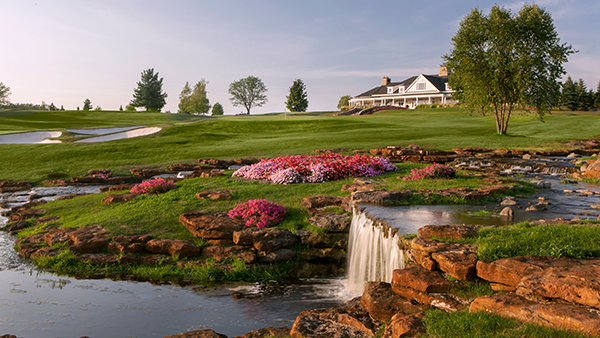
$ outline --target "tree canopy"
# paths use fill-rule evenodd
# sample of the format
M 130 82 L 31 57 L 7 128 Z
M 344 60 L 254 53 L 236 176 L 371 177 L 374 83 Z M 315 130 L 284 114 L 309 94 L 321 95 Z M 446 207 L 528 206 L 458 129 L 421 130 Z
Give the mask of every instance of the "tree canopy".
M 212 115 L 215 116 L 224 115 L 224 110 L 222 106 L 219 102 L 218 102 L 214 104 L 212 108 Z
M 337 106 L 338 110 L 340 110 L 344 109 L 349 106 L 350 98 L 351 100 L 351 95 L 345 95 L 340 98 L 340 99 Z
M 9 103 L 9 99 L 8 98 L 11 93 L 10 92 L 10 87 L 5 86 L 1 81 L 0 84 L 0 107 Z
M 192 114 L 206 114 L 210 111 L 210 107 L 209 100 L 207 94 L 206 87 L 208 83 L 205 79 L 202 79 L 195 85 L 193 91 L 190 87 L 187 81 L 180 95 L 179 113 Z
M 560 86 L 558 79 L 566 73 L 563 66 L 569 55 L 575 52 L 570 45 L 560 43 L 551 15 L 542 8 L 536 5 L 525 4 L 517 14 L 495 4 L 487 17 L 477 7 L 462 20 L 458 31 L 452 39 L 452 48 L 449 54 L 443 56 L 450 77 L 449 82 L 450 87 L 455 90 L 455 97 L 467 108 L 479 111 L 493 111 L 496 117 L 496 129 L 499 134 L 506 134 L 511 113 L 516 106 L 533 107 L 541 118 L 553 106 L 557 106 L 560 95 Z
M 90 102 L 89 98 L 86 98 L 83 103 L 83 109 L 84 111 L 88 111 L 92 109 L 93 107 L 91 101 Z
M 163 78 L 158 79 L 158 71 L 155 75 L 153 68 L 145 70 L 141 72 L 141 81 L 137 82 L 137 88 L 134 89 L 133 100 L 129 103 L 134 107 L 145 107 L 147 111 L 150 110 L 157 110 L 159 111 L 165 106 L 167 94 L 162 91 Z
M 246 109 L 248 116 L 252 107 L 260 107 L 268 101 L 266 94 L 268 90 L 263 82 L 258 77 L 252 76 L 248 76 L 248 77 L 235 81 L 230 84 L 228 92 L 231 95 L 230 100 L 234 106 L 242 106 Z
M 287 109 L 291 112 L 304 112 L 308 109 L 308 104 L 307 93 L 305 85 L 301 79 L 296 79 L 293 83 L 289 90 L 289 95 L 285 98 L 287 98 L 286 105 Z

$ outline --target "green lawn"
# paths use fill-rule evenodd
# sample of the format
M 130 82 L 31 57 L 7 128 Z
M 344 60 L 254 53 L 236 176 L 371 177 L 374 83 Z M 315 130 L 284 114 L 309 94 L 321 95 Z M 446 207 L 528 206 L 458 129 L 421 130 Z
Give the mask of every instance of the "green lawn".
M 456 147 L 479 146 L 493 148 L 551 148 L 562 147 L 558 142 L 595 137 L 600 129 L 600 119 L 594 114 L 581 115 L 558 113 L 547 116 L 544 123 L 528 115 L 515 115 L 510 124 L 507 137 L 496 135 L 494 121 L 491 117 L 484 118 L 462 113 L 456 109 L 429 109 L 412 111 L 384 111 L 370 116 L 334 116 L 330 113 L 274 114 L 259 116 L 233 116 L 182 123 L 199 117 L 143 112 L 75 111 L 41 112 L 9 116 L 7 112 L 0 113 L 0 133 L 40 130 L 58 130 L 70 127 L 108 127 L 132 125 L 158 125 L 164 128 L 160 133 L 151 136 L 93 144 L 77 144 L 73 143 L 21 145 L 0 145 L 0 179 L 24 179 L 41 181 L 51 174 L 61 173 L 69 176 L 80 175 L 91 169 L 110 168 L 117 172 L 127 172 L 127 166 L 146 164 L 157 166 L 180 162 L 188 162 L 198 158 L 272 157 L 282 155 L 308 153 L 315 149 L 333 148 L 354 149 L 367 149 L 392 145 L 404 146 L 412 143 L 428 148 L 446 150 Z

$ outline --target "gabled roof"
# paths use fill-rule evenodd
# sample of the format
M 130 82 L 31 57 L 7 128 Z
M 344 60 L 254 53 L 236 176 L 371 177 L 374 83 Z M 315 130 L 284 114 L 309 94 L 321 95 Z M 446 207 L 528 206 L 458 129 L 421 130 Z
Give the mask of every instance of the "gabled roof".
M 420 75 L 411 77 L 400 82 L 393 82 L 387 85 L 382 85 L 374 88 L 368 91 L 358 95 L 353 98 L 370 97 L 380 95 L 384 95 L 388 94 L 387 88 L 395 86 L 405 86 L 408 90 L 408 88 Z M 441 92 L 446 90 L 445 83 L 449 82 L 448 81 L 448 76 L 430 75 L 422 75 Z

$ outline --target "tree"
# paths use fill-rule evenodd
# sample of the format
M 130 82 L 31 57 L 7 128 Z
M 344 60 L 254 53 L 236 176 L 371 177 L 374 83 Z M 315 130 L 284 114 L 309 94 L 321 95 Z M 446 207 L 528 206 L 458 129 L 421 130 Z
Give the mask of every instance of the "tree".
M 287 109 L 291 112 L 305 112 L 308 107 L 308 102 L 306 89 L 305 85 L 301 79 L 296 79 L 293 83 L 289 90 L 289 95 L 285 98 L 287 98 L 286 105 Z
M 123 111 L 123 106 L 121 105 L 120 104 L 119 111 Z
M 141 81 L 137 82 L 137 88 L 134 89 L 133 100 L 129 103 L 134 107 L 142 107 L 146 108 L 146 111 L 153 110 L 157 110 L 159 111 L 165 106 L 167 94 L 162 91 L 163 78 L 158 78 L 159 73 L 154 74 L 154 69 L 153 68 L 142 71 L 141 76 Z
M 65 111 L 64 107 L 62 104 L 60 110 L 63 111 Z
M 340 98 L 340 99 L 337 106 L 338 110 L 340 110 L 344 109 L 349 106 L 349 102 L 351 98 L 351 96 L 349 95 L 345 95 Z
M 9 103 L 9 99 L 8 98 L 11 93 L 10 91 L 10 87 L 5 86 L 1 81 L 0 83 L 0 107 Z
M 576 109 L 583 111 L 587 111 L 593 109 L 594 101 L 594 95 L 592 91 L 588 91 L 583 79 L 579 79 L 579 82 L 575 86 L 578 98 L 578 108 Z
M 218 102 L 214 104 L 212 108 L 212 116 L 215 116 L 224 115 L 224 111 L 222 105 Z
M 597 90 L 595 94 L 595 98 L 594 109 L 596 109 L 600 108 L 600 80 L 598 83 Z
M 84 101 L 83 105 L 83 109 L 84 111 L 88 111 L 92 109 L 93 107 L 90 100 L 87 97 Z
M 579 99 L 577 89 L 575 84 L 572 80 L 570 76 L 568 76 L 565 82 L 562 87 L 561 101 L 561 105 L 565 106 L 569 109 L 573 111 L 577 110 L 579 106 Z
M 180 98 L 179 109 L 178 113 L 193 114 L 193 113 L 200 114 L 206 114 L 210 111 L 210 107 L 209 100 L 207 94 L 206 87 L 208 83 L 205 79 L 201 79 L 194 87 L 193 92 L 191 89 L 187 81 L 179 97 Z
M 48 110 L 53 111 L 59 110 L 58 109 L 53 103 L 53 101 L 48 108 Z
M 230 100 L 234 106 L 242 106 L 246 108 L 248 116 L 252 107 L 260 107 L 268 101 L 266 94 L 268 90 L 263 82 L 258 78 L 254 76 L 249 76 L 247 77 L 231 83 L 228 91 L 231 96 Z
M 495 5 L 486 17 L 477 7 L 461 21 L 459 30 L 452 39 L 452 48 L 449 54 L 443 56 L 449 75 L 449 86 L 455 90 L 455 96 L 466 107 L 473 110 L 493 111 L 496 118 L 497 134 L 506 134 L 510 116 L 515 106 L 533 107 L 541 118 L 553 106 L 557 105 L 560 94 L 560 85 L 557 80 L 566 73 L 563 66 L 569 55 L 575 52 L 570 45 L 561 44 L 550 14 L 536 5 L 525 4 L 515 16 L 507 9 Z

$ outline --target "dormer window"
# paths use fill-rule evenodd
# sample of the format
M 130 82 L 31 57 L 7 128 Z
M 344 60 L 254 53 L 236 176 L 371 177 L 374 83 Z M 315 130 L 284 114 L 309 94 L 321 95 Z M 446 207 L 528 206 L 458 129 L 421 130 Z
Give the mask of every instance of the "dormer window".
M 402 93 L 404 92 L 405 87 L 404 86 L 400 86 L 399 88 L 399 92 Z
M 417 83 L 417 90 L 426 90 L 426 83 L 422 82 L 423 83 Z
M 387 89 L 387 93 L 390 94 L 394 92 L 394 87 L 388 87 Z

